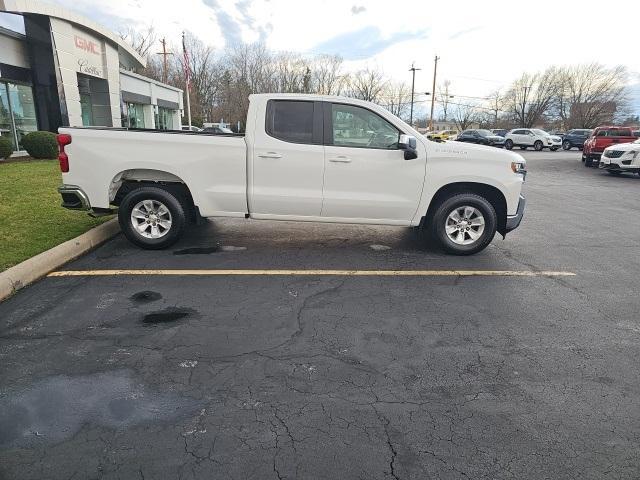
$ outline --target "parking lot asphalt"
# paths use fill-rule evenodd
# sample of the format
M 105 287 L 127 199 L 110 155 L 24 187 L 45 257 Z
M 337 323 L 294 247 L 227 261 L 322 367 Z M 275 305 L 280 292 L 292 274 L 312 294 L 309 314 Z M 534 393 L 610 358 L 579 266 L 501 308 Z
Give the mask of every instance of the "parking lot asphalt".
M 521 227 L 474 257 L 450 257 L 424 244 L 414 229 L 216 220 L 196 228 L 169 251 L 139 251 L 120 236 L 63 268 L 67 270 L 155 269 L 546 270 L 576 273 L 571 277 L 353 276 L 161 276 L 48 277 L 0 304 L 0 478 L 13 479 L 326 478 L 395 479 L 636 479 L 640 477 L 640 307 L 637 284 L 640 271 L 640 224 L 635 213 L 640 200 L 640 176 L 615 177 L 581 165 L 579 151 L 565 152 L 525 152 L 529 173 L 524 191 L 529 204 Z

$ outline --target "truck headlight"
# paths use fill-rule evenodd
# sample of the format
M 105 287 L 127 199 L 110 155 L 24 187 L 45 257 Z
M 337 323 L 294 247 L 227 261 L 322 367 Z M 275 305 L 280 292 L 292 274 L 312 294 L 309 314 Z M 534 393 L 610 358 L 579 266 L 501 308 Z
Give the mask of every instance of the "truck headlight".
M 511 162 L 511 169 L 513 173 L 520 174 L 526 174 L 526 163 L 524 162 Z
M 635 159 L 638 155 L 640 152 L 639 150 L 633 150 L 626 153 L 628 154 L 626 155 L 631 156 L 632 159 Z

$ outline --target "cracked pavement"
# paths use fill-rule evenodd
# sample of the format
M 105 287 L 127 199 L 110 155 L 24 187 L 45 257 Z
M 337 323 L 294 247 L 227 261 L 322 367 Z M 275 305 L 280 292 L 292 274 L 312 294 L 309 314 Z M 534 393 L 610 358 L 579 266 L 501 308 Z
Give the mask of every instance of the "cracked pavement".
M 636 286 L 640 268 L 640 226 L 629 218 L 629 207 L 640 202 L 640 177 L 617 178 L 582 166 L 576 152 L 527 152 L 529 174 L 525 188 L 529 205 L 522 226 L 504 241 L 497 238 L 485 252 L 470 258 L 449 257 L 423 244 L 413 229 L 216 220 L 195 229 L 170 251 L 141 251 L 120 236 L 64 268 L 73 269 L 161 268 L 420 269 L 569 270 L 578 276 L 565 278 L 487 277 L 81 277 L 47 278 L 0 304 L 0 478 L 7 479 L 293 479 L 297 478 L 412 479 L 635 479 L 640 477 L 640 300 Z

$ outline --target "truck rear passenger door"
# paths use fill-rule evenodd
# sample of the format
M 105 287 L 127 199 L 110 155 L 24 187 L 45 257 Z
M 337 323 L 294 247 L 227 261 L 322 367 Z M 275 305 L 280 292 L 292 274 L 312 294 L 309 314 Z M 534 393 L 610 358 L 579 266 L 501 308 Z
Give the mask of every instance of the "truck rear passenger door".
M 324 102 L 325 164 L 324 197 L 321 217 L 356 220 L 378 220 L 382 223 L 404 225 L 409 223 L 417 210 L 425 177 L 426 153 L 423 145 L 418 141 L 418 159 L 404 160 L 404 151 L 397 149 L 400 131 L 391 123 L 375 112 L 361 106 Z
M 271 99 L 267 101 L 264 125 L 260 120 L 256 125 L 252 156 L 252 166 L 249 180 L 250 184 L 249 208 L 253 217 L 262 218 L 287 216 L 300 217 L 319 217 L 321 212 L 324 159 L 324 148 L 322 144 L 322 106 L 320 102 L 284 99 Z

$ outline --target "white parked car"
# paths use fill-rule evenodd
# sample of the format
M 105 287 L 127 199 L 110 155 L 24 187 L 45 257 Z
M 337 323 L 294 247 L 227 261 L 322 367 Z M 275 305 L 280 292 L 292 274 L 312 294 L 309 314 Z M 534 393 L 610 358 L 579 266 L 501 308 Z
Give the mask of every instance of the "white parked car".
M 620 174 L 624 172 L 637 173 L 640 175 L 640 139 L 631 143 L 615 144 L 608 147 L 604 150 L 599 163 L 599 167 L 606 170 L 612 174 Z
M 183 125 L 181 128 L 182 131 L 201 132 L 202 130 L 202 129 L 196 126 L 193 126 Z
M 510 150 L 515 146 L 525 149 L 532 146 L 536 151 L 540 151 L 548 147 L 552 152 L 558 150 L 562 145 L 562 138 L 558 136 L 552 135 L 540 129 L 531 129 L 523 128 L 521 129 L 514 129 L 508 132 L 505 137 L 505 148 Z
M 189 220 L 200 217 L 233 217 L 254 219 L 369 224 L 424 227 L 447 252 L 464 256 L 484 249 L 498 232 L 504 235 L 519 225 L 526 205 L 521 190 L 526 172 L 526 161 L 517 154 L 476 145 L 431 142 L 381 106 L 349 98 L 292 94 L 251 94 L 245 135 L 191 135 L 181 132 L 140 131 L 63 127 L 58 136 L 63 184 L 59 190 L 66 208 L 92 210 L 94 215 L 113 212 L 117 206 L 121 229 L 131 242 L 149 250 L 167 247 L 180 238 Z

